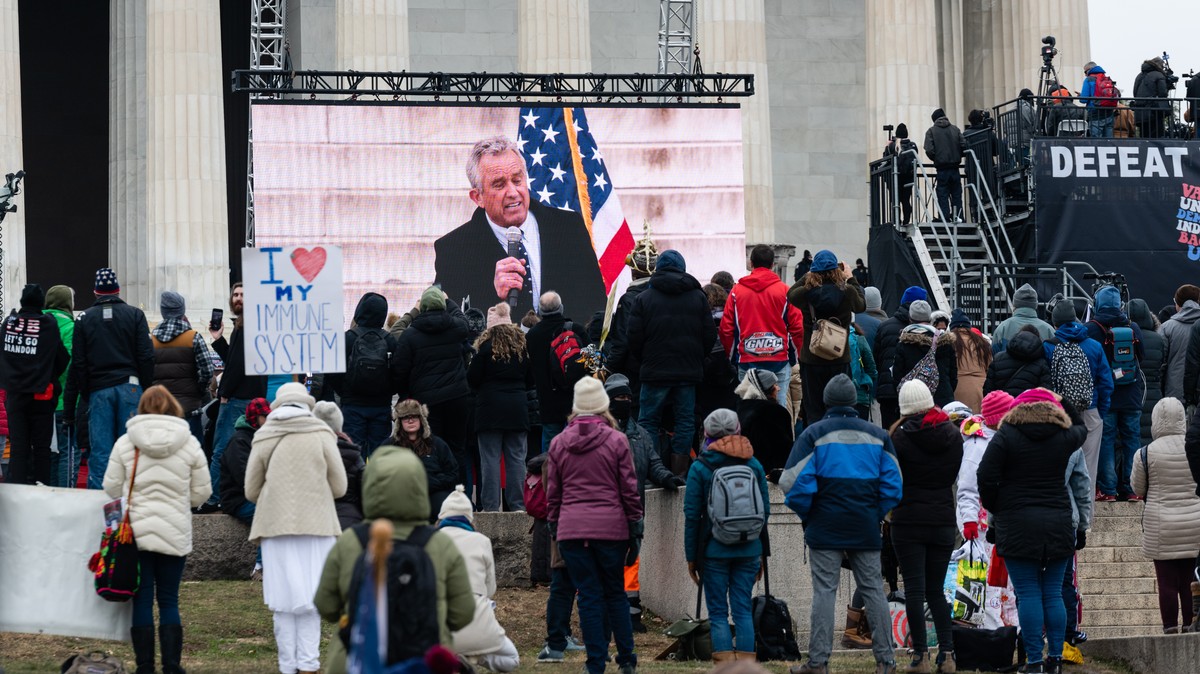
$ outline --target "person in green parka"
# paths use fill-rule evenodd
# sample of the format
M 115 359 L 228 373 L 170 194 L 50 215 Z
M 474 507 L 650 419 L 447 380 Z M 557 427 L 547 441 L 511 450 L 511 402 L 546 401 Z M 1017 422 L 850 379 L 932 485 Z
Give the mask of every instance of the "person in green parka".
M 410 449 L 385 445 L 376 450 L 367 464 L 363 479 L 363 509 L 366 523 L 380 517 L 392 521 L 397 539 L 407 538 L 415 526 L 427 525 L 430 519 L 430 509 L 425 472 L 420 458 Z M 425 548 L 437 573 L 438 613 L 442 645 L 452 649 L 451 632 L 465 628 L 474 619 L 475 603 L 466 564 L 452 539 L 442 531 L 432 536 Z M 349 588 L 354 567 L 363 549 L 354 531 L 348 528 L 340 537 L 328 556 L 315 597 L 314 603 L 323 619 L 336 624 L 349 609 Z M 325 673 L 330 674 L 346 673 L 346 652 L 336 630 L 328 646 Z M 412 607 L 422 611 L 426 607 Z
M 74 430 L 65 423 L 63 414 L 67 380 L 70 369 L 68 360 L 68 369 L 60 377 L 60 394 L 55 414 L 55 430 L 57 451 L 51 455 L 51 476 L 54 486 L 70 488 L 75 486 L 80 463 L 80 454 L 74 435 Z M 68 354 L 72 353 L 74 327 L 75 323 L 74 310 L 74 290 L 67 285 L 56 285 L 47 290 L 44 313 L 55 318 L 63 344 Z

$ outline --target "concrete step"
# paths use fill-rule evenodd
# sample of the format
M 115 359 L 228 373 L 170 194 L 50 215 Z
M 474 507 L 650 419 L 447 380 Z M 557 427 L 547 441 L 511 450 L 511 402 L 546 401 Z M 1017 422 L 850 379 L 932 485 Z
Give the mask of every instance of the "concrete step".
M 1103 562 L 1087 564 L 1079 564 L 1077 572 L 1080 578 L 1093 579 L 1109 579 L 1123 582 L 1128 579 L 1154 578 L 1153 565 L 1148 561 L 1142 562 Z
M 1089 541 L 1093 532 L 1134 532 L 1140 537 L 1142 529 L 1141 514 L 1139 511 L 1136 515 L 1120 516 L 1109 516 L 1097 517 L 1093 519 L 1091 528 L 1089 531 Z
M 1094 639 L 1101 639 L 1161 634 L 1162 630 L 1157 618 L 1149 624 L 1120 627 L 1116 626 L 1098 626 L 1092 627 L 1084 625 L 1084 630 L 1089 634 L 1089 642 Z
M 1093 528 L 1087 532 L 1087 541 L 1088 549 L 1095 547 L 1100 548 L 1108 547 L 1113 548 L 1135 548 L 1140 549 L 1142 542 L 1142 534 L 1140 530 L 1134 531 L 1105 531 L 1096 529 L 1096 522 L 1093 522 Z
M 1101 594 L 1089 596 L 1085 594 L 1084 603 L 1086 611 L 1129 610 L 1152 610 L 1157 611 L 1158 607 L 1157 595 L 1153 593 L 1143 594 Z
M 1088 577 L 1082 574 L 1079 581 L 1081 589 L 1086 595 L 1128 595 L 1157 594 L 1155 577 L 1151 573 L 1144 576 L 1119 579 Z M 1080 567 L 1081 575 L 1084 569 Z
M 1088 547 L 1078 553 L 1077 558 L 1080 565 L 1084 564 L 1114 562 L 1149 562 L 1143 553 L 1140 547 L 1092 547 L 1090 537 Z
M 1131 502 L 1124 502 L 1115 501 L 1111 502 L 1099 502 L 1093 504 L 1093 518 L 1122 517 L 1136 516 L 1140 519 L 1144 507 L 1144 503 L 1135 501 Z
M 1117 626 L 1130 626 L 1159 625 L 1160 616 L 1157 607 L 1150 609 L 1116 609 L 1092 611 L 1088 609 L 1087 600 L 1085 596 L 1084 605 L 1084 624 L 1094 627 Z

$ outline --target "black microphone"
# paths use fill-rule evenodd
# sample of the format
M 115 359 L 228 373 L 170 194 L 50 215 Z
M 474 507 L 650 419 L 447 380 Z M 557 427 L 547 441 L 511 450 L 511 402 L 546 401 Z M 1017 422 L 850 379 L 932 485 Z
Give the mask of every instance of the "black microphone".
M 520 259 L 520 244 L 522 237 L 522 230 L 518 227 L 509 227 L 506 232 L 506 236 L 508 244 L 508 256 Z M 507 298 L 507 302 L 510 307 L 515 309 L 517 305 L 520 291 L 517 287 L 509 290 Z M 528 268 L 525 273 L 529 273 Z

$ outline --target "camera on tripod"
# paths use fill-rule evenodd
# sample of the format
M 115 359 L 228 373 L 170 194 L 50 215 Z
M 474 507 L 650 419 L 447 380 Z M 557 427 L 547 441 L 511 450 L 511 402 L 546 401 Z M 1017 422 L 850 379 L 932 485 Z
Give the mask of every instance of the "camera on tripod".
M 1053 36 L 1045 36 L 1041 41 L 1044 46 L 1041 49 L 1041 55 L 1043 62 L 1043 69 L 1050 69 L 1053 58 L 1059 53 L 1055 47 L 1057 39 Z
M 1171 68 L 1169 63 L 1170 57 L 1168 53 L 1165 50 L 1162 55 L 1164 70 L 1164 74 L 1167 84 L 1167 90 L 1170 91 L 1174 90 L 1180 78 L 1176 76 Z

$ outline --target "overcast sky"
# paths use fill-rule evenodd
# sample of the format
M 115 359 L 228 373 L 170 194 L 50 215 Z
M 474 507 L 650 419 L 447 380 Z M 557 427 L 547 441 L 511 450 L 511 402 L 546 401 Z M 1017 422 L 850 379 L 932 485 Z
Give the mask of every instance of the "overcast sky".
M 1196 0 L 1089 0 L 1089 18 L 1092 59 L 1112 77 L 1124 96 L 1133 96 L 1133 84 L 1143 61 L 1168 51 L 1171 66 L 1177 76 L 1194 69 L 1200 72 L 1200 25 L 1195 14 Z M 1078 71 L 1076 64 L 1059 64 L 1059 69 L 1071 90 L 1079 90 L 1083 77 L 1071 78 L 1065 72 Z M 1181 78 L 1171 97 L 1183 97 L 1186 81 Z

